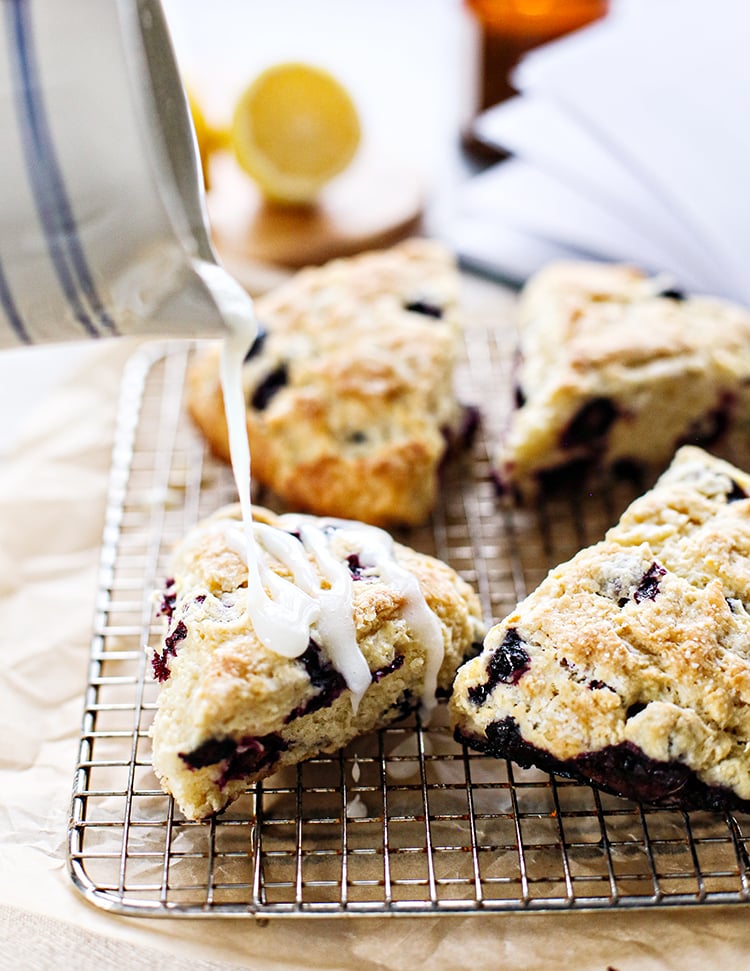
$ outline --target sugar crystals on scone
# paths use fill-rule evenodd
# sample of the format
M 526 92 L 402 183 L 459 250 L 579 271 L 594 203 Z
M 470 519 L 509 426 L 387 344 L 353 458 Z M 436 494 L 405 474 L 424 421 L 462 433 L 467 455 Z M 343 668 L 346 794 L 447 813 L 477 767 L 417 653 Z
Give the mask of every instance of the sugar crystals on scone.
M 684 444 L 718 447 L 735 431 L 746 437 L 750 420 L 750 312 L 726 301 L 702 296 L 689 296 L 631 267 L 583 262 L 559 262 L 545 268 L 529 281 L 520 298 L 518 312 L 518 347 L 514 381 L 515 404 L 496 456 L 497 478 L 502 491 L 529 499 L 554 475 L 573 470 L 578 473 L 591 469 L 631 472 L 637 469 L 656 475 L 666 467 L 678 447 Z
M 289 509 L 358 519 L 380 525 L 418 525 L 426 520 L 436 500 L 439 469 L 447 450 L 469 432 L 476 413 L 462 408 L 455 397 L 454 372 L 461 346 L 458 301 L 459 282 L 454 260 L 439 242 L 414 238 L 388 250 L 367 253 L 304 270 L 255 303 L 261 329 L 244 365 L 244 384 L 254 480 L 272 490 Z M 228 459 L 227 431 L 219 382 L 218 348 L 199 357 L 189 375 L 188 407 L 195 421 L 218 456 Z
M 592 783 L 606 790 L 662 807 L 750 810 L 750 476 L 696 447 L 684 446 L 653 489 L 632 503 L 603 540 L 550 572 L 540 586 L 487 635 L 483 653 L 459 670 L 450 703 L 456 738 L 479 750 Z

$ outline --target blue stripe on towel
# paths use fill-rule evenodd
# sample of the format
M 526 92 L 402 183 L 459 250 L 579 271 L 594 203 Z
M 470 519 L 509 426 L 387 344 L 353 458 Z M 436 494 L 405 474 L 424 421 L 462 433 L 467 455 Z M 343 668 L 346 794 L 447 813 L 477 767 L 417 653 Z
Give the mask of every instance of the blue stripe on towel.
M 1 261 L 0 264 L 0 304 L 18 340 L 23 343 L 31 344 L 31 339 L 16 305 L 11 291 Z
M 81 300 L 81 290 L 99 319 L 100 324 L 111 333 L 116 333 L 116 327 L 97 294 L 78 235 L 75 221 L 50 132 L 34 51 L 29 0 L 6 0 L 5 7 L 11 36 L 16 42 L 10 44 L 12 63 L 17 76 L 16 105 L 33 192 L 55 271 L 75 316 L 89 335 L 100 336 L 100 331 Z

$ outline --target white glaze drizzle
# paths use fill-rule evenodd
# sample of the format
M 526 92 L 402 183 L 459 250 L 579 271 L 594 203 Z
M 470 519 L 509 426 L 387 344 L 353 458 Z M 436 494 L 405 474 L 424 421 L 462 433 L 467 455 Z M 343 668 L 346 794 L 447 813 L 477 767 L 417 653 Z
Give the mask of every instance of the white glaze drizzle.
M 426 649 L 425 675 L 421 700 L 423 714 L 427 717 L 436 704 L 435 692 L 444 649 L 441 625 L 427 604 L 416 577 L 397 563 L 393 554 L 393 539 L 385 531 L 357 522 L 289 514 L 280 517 L 280 530 L 252 520 L 250 451 L 247 435 L 242 375 L 243 361 L 258 332 L 251 298 L 222 268 L 200 263 L 196 267 L 222 309 L 228 330 L 222 351 L 220 376 L 229 436 L 231 462 L 242 513 L 242 524 L 216 520 L 207 527 L 222 530 L 229 545 L 243 557 L 248 567 L 247 617 L 260 641 L 272 651 L 289 658 L 299 657 L 307 648 L 314 630 L 350 691 L 354 712 L 371 681 L 371 673 L 357 643 L 353 614 L 353 579 L 345 559 L 332 554 L 326 528 L 345 538 L 347 552 L 357 552 L 363 571 L 374 570 L 405 599 L 403 618 Z M 269 568 L 262 550 L 292 573 L 292 583 Z M 329 586 L 324 588 L 309 561 L 310 555 Z
M 247 434 L 242 377 L 242 368 L 245 356 L 257 335 L 258 328 L 251 299 L 233 279 L 221 271 L 222 279 L 211 281 L 210 285 L 223 311 L 228 330 L 222 350 L 220 375 L 228 430 L 231 461 L 242 513 L 245 544 L 244 558 L 248 568 L 247 597 L 247 613 L 252 627 L 263 644 L 283 656 L 298 658 L 308 647 L 311 626 L 319 617 L 319 609 L 311 597 L 270 570 L 259 553 L 252 517 L 250 452 Z
M 352 693 L 352 703 L 355 713 L 361 699 L 371 682 L 370 669 L 359 648 L 353 614 L 353 580 L 348 567 L 335 559 L 328 548 L 325 536 L 321 529 L 310 523 L 302 523 L 298 526 L 304 549 L 312 554 L 322 574 L 331 586 L 327 589 L 318 587 L 317 595 L 321 610 L 318 626 L 322 642 L 326 645 L 333 666 L 344 678 Z
M 394 555 L 394 541 L 388 533 L 376 527 L 353 521 L 331 518 L 319 520 L 296 514 L 280 516 L 282 528 L 300 532 L 304 543 L 308 537 L 317 536 L 312 551 L 329 581 L 335 575 L 338 583 L 351 589 L 351 575 L 343 557 L 332 556 L 326 547 L 325 528 L 331 527 L 345 550 L 357 553 L 362 571 L 372 570 L 401 595 L 405 602 L 403 618 L 426 650 L 425 673 L 421 701 L 422 713 L 426 718 L 435 706 L 438 674 L 444 657 L 444 645 L 441 625 L 437 617 L 429 607 L 416 577 L 397 562 Z M 345 615 L 351 617 L 351 594 L 346 601 L 340 600 L 334 605 L 334 610 L 323 614 L 338 625 Z M 326 549 L 328 574 L 319 557 L 319 552 Z

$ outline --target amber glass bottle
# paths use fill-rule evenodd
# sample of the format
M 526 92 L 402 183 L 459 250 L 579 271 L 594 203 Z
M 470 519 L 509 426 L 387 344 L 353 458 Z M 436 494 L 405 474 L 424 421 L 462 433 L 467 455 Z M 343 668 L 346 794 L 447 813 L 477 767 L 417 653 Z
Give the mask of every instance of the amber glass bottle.
M 542 44 L 579 28 L 605 15 L 609 6 L 608 0 L 465 0 L 466 5 L 478 24 L 480 37 L 479 89 L 476 93 L 476 112 L 481 111 L 515 94 L 510 80 L 512 69 L 526 52 Z

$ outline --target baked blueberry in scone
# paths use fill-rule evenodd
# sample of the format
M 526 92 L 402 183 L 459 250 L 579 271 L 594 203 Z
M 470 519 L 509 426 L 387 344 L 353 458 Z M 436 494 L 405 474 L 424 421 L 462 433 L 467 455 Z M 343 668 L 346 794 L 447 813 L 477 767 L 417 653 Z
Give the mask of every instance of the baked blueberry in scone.
M 413 239 L 385 251 L 370 252 L 301 271 L 282 286 L 256 301 L 256 312 L 262 328 L 244 363 L 244 384 L 254 480 L 272 489 L 288 508 L 318 514 L 350 517 L 379 525 L 419 524 L 427 518 L 436 498 L 439 467 L 449 447 L 460 444 L 467 427 L 467 411 L 459 405 L 454 392 L 454 370 L 461 343 L 458 303 L 458 276 L 452 256 L 436 241 Z M 219 380 L 218 347 L 197 358 L 189 376 L 188 408 L 215 453 L 228 460 L 228 440 Z
M 634 501 L 604 539 L 556 568 L 512 613 L 488 632 L 482 655 L 464 665 L 458 673 L 450 703 L 456 738 L 479 750 L 588 782 L 608 791 L 662 807 L 750 810 L 750 476 L 696 447 L 685 446 L 651 491 Z
M 496 474 L 501 491 L 532 499 L 542 483 L 566 470 L 607 469 L 661 473 L 683 443 L 716 448 L 736 429 L 745 437 L 750 416 L 750 312 L 719 299 L 689 296 L 647 277 L 633 267 L 582 262 L 560 262 L 547 267 L 530 280 L 518 300 L 518 341 L 514 381 L 515 404 L 496 455 Z
M 261 508 L 254 509 L 254 533 L 264 588 L 272 593 L 271 601 L 249 620 L 248 572 L 239 506 L 229 506 L 197 525 L 177 547 L 159 611 L 166 618 L 166 638 L 151 654 L 154 677 L 161 683 L 158 710 L 151 729 L 154 771 L 188 818 L 199 819 L 223 809 L 252 783 L 283 767 L 341 747 L 355 737 L 400 718 L 421 705 L 428 711 L 439 694 L 448 694 L 458 665 L 478 650 L 484 632 L 478 598 L 469 585 L 444 563 L 394 542 L 383 530 L 352 521 L 291 514 L 279 517 Z M 275 629 L 270 646 L 265 639 Z

